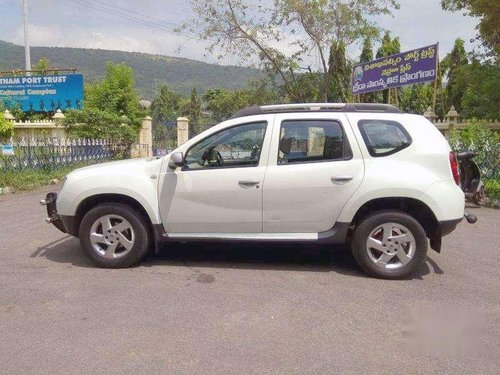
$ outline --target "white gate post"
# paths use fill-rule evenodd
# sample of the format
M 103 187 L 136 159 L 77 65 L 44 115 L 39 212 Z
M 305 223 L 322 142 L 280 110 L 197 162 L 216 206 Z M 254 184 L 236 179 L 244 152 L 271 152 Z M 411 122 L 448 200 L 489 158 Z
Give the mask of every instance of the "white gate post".
M 189 122 L 188 118 L 184 117 L 180 117 L 178 118 L 177 119 L 177 146 L 179 146 L 187 142 L 189 138 Z

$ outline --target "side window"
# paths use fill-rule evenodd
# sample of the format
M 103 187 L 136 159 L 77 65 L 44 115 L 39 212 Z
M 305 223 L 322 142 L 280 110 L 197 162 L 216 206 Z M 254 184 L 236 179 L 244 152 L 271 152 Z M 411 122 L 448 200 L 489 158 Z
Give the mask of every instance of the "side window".
M 278 164 L 288 164 L 320 161 L 337 160 L 347 158 L 351 156 L 349 145 L 344 139 L 344 135 L 340 123 L 330 120 L 287 120 L 282 122 L 280 133 L 280 140 L 278 156 Z
M 357 123 L 370 155 L 376 157 L 389 155 L 397 152 L 407 147 L 411 144 L 411 137 L 401 124 L 395 121 L 385 120 L 361 120 Z
M 266 121 L 235 126 L 213 134 L 191 147 L 186 154 L 186 165 L 187 169 L 193 170 L 213 168 L 238 167 L 246 167 L 257 166 L 259 161 L 262 146 L 267 125 Z

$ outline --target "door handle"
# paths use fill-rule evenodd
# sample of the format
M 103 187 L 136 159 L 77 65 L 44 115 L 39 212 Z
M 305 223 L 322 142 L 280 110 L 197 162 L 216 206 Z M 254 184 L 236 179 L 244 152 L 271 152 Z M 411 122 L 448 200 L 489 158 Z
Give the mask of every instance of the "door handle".
M 342 185 L 345 184 L 350 181 L 354 178 L 353 176 L 345 175 L 340 175 L 332 177 L 331 178 L 331 182 L 338 185 Z
M 255 180 L 249 179 L 247 180 L 242 180 L 238 181 L 238 184 L 243 186 L 248 187 L 256 185 L 257 185 L 261 182 L 259 180 Z

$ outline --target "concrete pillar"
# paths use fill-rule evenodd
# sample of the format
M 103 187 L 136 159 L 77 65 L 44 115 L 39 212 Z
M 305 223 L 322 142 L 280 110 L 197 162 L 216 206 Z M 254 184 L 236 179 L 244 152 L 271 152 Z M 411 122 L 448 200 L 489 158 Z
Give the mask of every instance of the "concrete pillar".
M 177 119 L 177 145 L 179 146 L 185 143 L 189 140 L 189 122 L 188 118 L 184 117 L 180 117 L 178 118 Z
M 433 123 L 435 123 L 437 119 L 437 116 L 431 107 L 428 107 L 428 108 L 423 115 L 425 117 L 430 121 Z
M 449 125 L 454 125 L 457 123 L 459 115 L 454 106 L 452 106 L 446 115 L 446 120 L 451 124 Z
M 145 151 L 148 154 L 144 156 L 150 157 L 153 156 L 152 147 L 153 142 L 152 129 L 152 119 L 149 115 L 142 120 L 142 125 L 140 133 L 140 144 L 144 145 Z

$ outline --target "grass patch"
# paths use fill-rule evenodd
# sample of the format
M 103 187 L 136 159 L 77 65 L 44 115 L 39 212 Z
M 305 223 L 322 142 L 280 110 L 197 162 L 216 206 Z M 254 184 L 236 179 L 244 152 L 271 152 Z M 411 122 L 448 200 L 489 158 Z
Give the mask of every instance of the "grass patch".
M 53 179 L 57 179 L 61 180 L 64 176 L 75 169 L 90 165 L 87 163 L 81 163 L 54 169 L 44 169 L 36 170 L 32 169 L 19 171 L 13 170 L 0 173 L 0 187 L 11 187 L 16 192 L 33 190 L 50 184 Z

